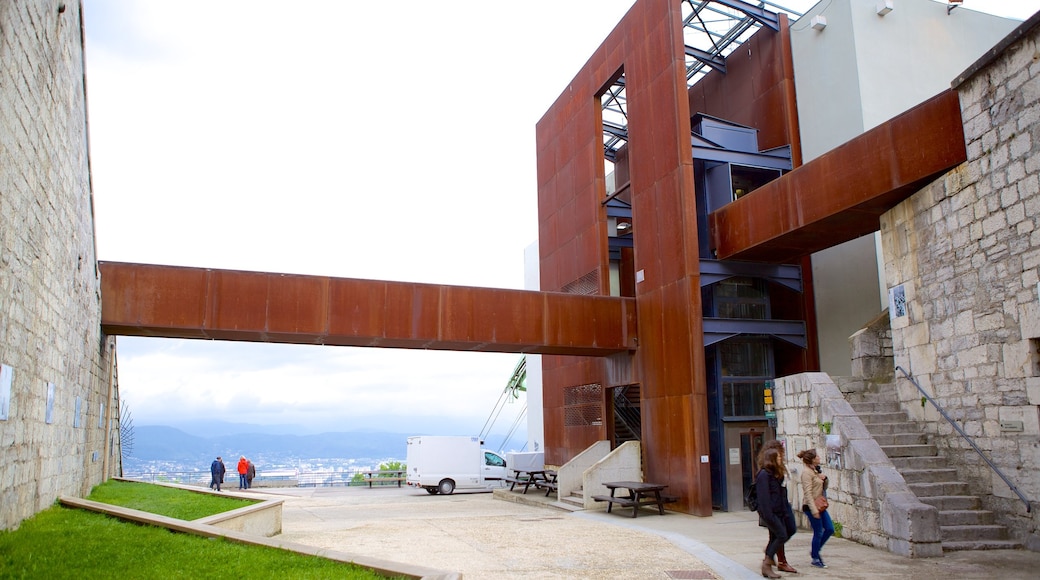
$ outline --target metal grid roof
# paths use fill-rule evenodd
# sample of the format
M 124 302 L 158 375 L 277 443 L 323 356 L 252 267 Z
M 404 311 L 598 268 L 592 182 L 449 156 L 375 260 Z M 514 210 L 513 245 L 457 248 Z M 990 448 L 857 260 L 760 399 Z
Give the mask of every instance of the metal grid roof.
M 687 85 L 692 86 L 713 69 L 725 74 L 725 58 L 763 26 L 778 30 L 778 12 L 787 13 L 792 20 L 798 19 L 802 14 L 773 2 L 766 1 L 750 2 L 739 0 L 675 0 L 680 2 L 682 7 L 684 39 L 686 50 Z M 625 78 L 623 74 L 602 95 L 602 119 L 605 158 L 614 163 L 617 150 L 627 142 L 627 100 L 625 90 Z

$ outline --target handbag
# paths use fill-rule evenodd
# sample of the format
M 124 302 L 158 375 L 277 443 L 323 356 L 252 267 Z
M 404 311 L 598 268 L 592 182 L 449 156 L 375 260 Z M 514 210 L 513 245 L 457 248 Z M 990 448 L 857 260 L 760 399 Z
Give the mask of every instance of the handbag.
M 757 486 L 756 482 L 752 482 L 745 496 L 745 502 L 748 507 L 749 511 L 757 511 L 758 507 L 757 492 Z
M 814 501 L 815 506 L 818 512 L 822 512 L 829 508 L 829 503 L 826 497 L 821 495 L 815 498 Z

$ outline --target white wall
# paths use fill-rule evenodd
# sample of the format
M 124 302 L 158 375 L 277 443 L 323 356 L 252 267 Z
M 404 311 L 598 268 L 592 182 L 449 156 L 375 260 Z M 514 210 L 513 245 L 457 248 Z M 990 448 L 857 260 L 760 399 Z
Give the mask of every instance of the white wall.
M 1016 21 L 959 8 L 947 15 L 946 5 L 928 0 L 894 0 L 894 9 L 883 17 L 876 13 L 877 0 L 821 1 L 791 26 L 792 47 L 803 164 L 947 89 L 952 80 L 1018 25 Z M 843 376 L 851 372 L 847 338 L 879 314 L 887 305 L 881 289 L 888 287 L 880 276 L 877 242 L 873 234 L 816 254 L 812 257 L 822 371 Z M 821 30 L 812 29 L 811 20 L 819 14 L 826 18 L 827 26 Z
M 541 355 L 527 354 L 526 358 L 527 376 L 526 380 L 528 409 L 527 413 L 528 451 L 544 451 L 543 389 Z M 538 241 L 525 248 L 525 290 L 540 290 L 539 258 Z

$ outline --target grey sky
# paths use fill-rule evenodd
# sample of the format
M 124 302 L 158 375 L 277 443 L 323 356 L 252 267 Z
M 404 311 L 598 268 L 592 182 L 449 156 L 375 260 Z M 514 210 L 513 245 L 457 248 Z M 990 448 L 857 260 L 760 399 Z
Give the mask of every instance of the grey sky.
M 516 3 L 463 0 L 406 3 L 319 0 L 230 2 L 219 0 L 84 0 L 91 151 L 99 260 L 105 260 L 506 288 L 523 288 L 523 252 L 537 237 L 534 125 L 634 1 L 532 0 Z M 487 419 L 520 356 L 125 338 L 118 339 L 120 392 L 141 425 L 205 419 L 268 424 L 302 424 L 316 430 L 362 428 L 475 436 Z M 1029 16 L 1028 1 L 965 0 L 964 7 Z M 524 400 L 508 405 L 495 430 L 506 430 Z M 813 3 L 796 0 L 780 3 L 802 11 Z

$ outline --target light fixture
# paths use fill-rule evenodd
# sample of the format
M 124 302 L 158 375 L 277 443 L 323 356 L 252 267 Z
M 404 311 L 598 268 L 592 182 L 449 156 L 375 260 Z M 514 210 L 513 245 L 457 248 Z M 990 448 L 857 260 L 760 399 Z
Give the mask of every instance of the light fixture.
M 827 19 L 822 15 L 817 15 L 812 17 L 810 22 L 813 29 L 820 31 L 824 29 L 827 25 Z
M 893 10 L 894 6 L 894 0 L 878 0 L 876 7 L 876 11 L 879 16 L 884 16 Z
M 631 223 L 627 222 L 619 222 L 616 228 L 619 234 L 624 234 L 630 232 L 632 227 Z

